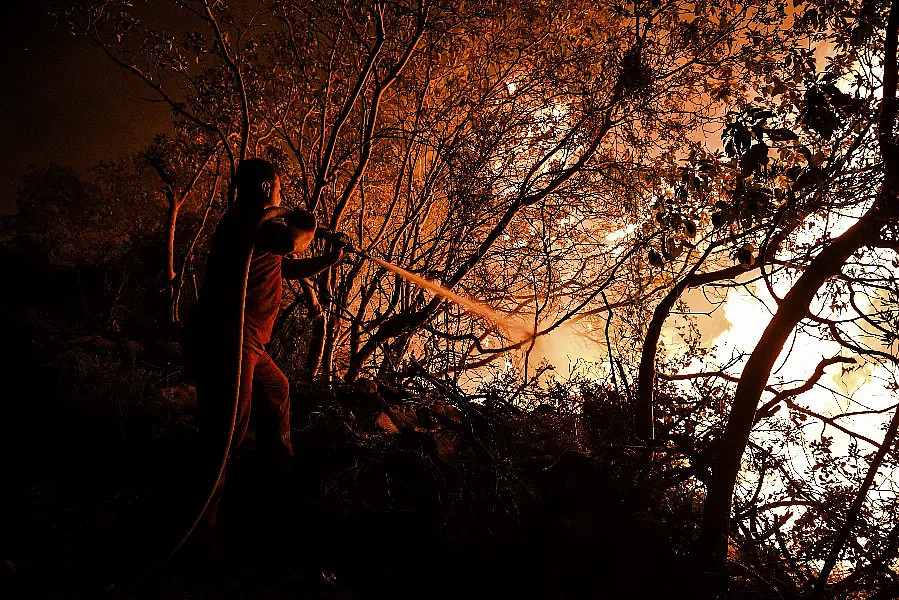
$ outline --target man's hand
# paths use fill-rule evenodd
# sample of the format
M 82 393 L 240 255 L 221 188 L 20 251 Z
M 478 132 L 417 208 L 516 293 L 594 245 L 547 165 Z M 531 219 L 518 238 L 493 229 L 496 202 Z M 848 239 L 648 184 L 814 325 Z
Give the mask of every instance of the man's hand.
M 332 250 L 328 254 L 331 258 L 332 264 L 336 264 L 342 261 L 350 252 L 354 252 L 355 248 L 350 238 L 346 234 L 337 232 L 339 233 L 332 233 L 328 238 L 329 242 L 332 246 Z
M 351 238 L 347 235 L 341 232 L 332 232 L 325 228 L 319 227 L 315 233 L 316 237 L 327 241 L 331 247 L 331 251 L 329 254 L 335 257 L 335 262 L 342 260 L 348 253 L 356 251 Z
M 330 240 L 333 245 L 335 250 L 341 252 L 341 259 L 348 253 L 356 251 L 353 243 L 350 237 L 343 233 L 337 232 L 339 233 L 332 234 Z

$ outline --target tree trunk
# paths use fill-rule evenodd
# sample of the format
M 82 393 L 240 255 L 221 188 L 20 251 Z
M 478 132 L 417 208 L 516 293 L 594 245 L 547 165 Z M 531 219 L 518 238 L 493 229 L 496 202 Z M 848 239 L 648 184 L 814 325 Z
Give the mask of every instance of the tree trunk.
M 166 239 L 166 281 L 169 293 L 170 311 L 170 321 L 172 325 L 176 325 L 179 321 L 179 309 L 178 305 L 179 295 L 176 287 L 175 256 L 175 238 L 180 204 L 172 198 L 169 203 L 169 208 L 167 216 Z
M 810 304 L 823 284 L 831 277 L 839 273 L 846 260 L 869 241 L 873 221 L 877 220 L 878 207 L 874 206 L 861 219 L 818 254 L 782 301 L 747 362 L 740 379 L 726 427 L 717 445 L 699 536 L 699 550 L 708 559 L 722 565 L 727 553 L 732 499 L 743 453 L 748 443 L 756 409 L 773 367 L 785 343 L 799 322 L 806 316 Z
M 333 363 L 334 349 L 338 331 L 337 330 L 338 318 L 333 310 L 327 317 L 325 328 L 325 338 L 320 365 L 320 371 L 328 381 L 332 380 L 333 372 Z
M 634 417 L 635 433 L 638 438 L 648 442 L 654 439 L 654 427 L 653 404 L 654 388 L 656 376 L 655 366 L 658 344 L 664 322 L 676 302 L 686 288 L 689 280 L 688 275 L 673 287 L 656 307 L 651 321 L 648 327 L 641 353 L 638 375 Z
M 378 379 L 394 386 L 397 382 L 395 374 L 408 350 L 411 334 L 403 334 L 393 339 L 390 343 L 386 344 L 384 355 L 378 374 Z
M 313 380 L 321 370 L 328 333 L 328 324 L 329 320 L 328 313 L 332 310 L 333 303 L 331 289 L 331 268 L 317 275 L 318 295 L 318 301 L 320 305 L 320 312 L 313 321 L 312 326 L 313 330 L 310 341 L 306 372 L 309 381 Z
M 326 319 L 324 315 L 320 314 L 315 317 L 311 323 L 312 333 L 310 339 L 305 371 L 307 380 L 312 381 L 318 373 L 322 362 L 322 355 L 324 348 L 326 329 Z
M 747 270 L 740 265 L 736 265 L 711 272 L 697 273 L 717 244 L 713 243 L 684 277 L 672 289 L 663 299 L 656 308 L 649 326 L 641 352 L 641 358 L 639 366 L 635 407 L 635 433 L 641 440 L 654 440 L 654 391 L 656 375 L 655 365 L 661 331 L 665 321 L 676 302 L 687 289 L 695 288 L 715 282 L 734 278 L 746 274 Z M 800 219 L 796 219 L 793 224 L 774 235 L 764 250 L 764 257 L 758 260 L 759 265 L 774 258 L 783 241 L 797 226 Z M 799 212 L 802 217 L 808 215 L 808 210 Z

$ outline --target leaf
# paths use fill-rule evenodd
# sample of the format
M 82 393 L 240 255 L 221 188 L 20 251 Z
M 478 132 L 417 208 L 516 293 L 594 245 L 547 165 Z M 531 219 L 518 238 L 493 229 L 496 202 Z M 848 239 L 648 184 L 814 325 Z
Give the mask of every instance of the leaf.
M 859 46 L 863 45 L 872 32 L 873 28 L 866 20 L 861 19 L 851 33 L 850 42 L 853 46 Z
M 800 138 L 796 133 L 789 129 L 783 128 L 776 129 L 769 129 L 765 132 L 770 140 L 774 141 L 796 141 Z
M 745 177 L 751 174 L 757 170 L 762 166 L 768 163 L 768 146 L 763 143 L 759 143 L 752 146 L 743 156 L 740 161 L 741 174 Z
M 846 114 L 857 114 L 861 109 L 863 103 L 860 99 L 849 95 L 841 90 L 835 84 L 828 84 L 820 87 L 822 91 L 829 101 L 830 105 L 835 108 Z
M 686 220 L 684 223 L 684 227 L 687 234 L 690 238 L 694 238 L 697 234 L 697 226 L 695 222 L 691 220 Z
M 752 188 L 748 194 L 748 201 L 747 206 L 750 212 L 753 216 L 757 216 L 760 212 L 770 204 L 770 199 L 773 194 L 768 188 Z
M 821 176 L 820 169 L 810 168 L 803 171 L 796 179 L 792 187 L 792 191 L 799 191 L 819 183 Z
M 751 244 L 746 244 L 738 249 L 736 255 L 738 261 L 741 266 L 747 269 L 751 268 L 754 262 L 754 257 L 753 252 L 754 248 Z
M 811 164 L 813 156 L 810 149 L 805 146 L 801 146 L 797 148 L 805 159 L 808 164 Z
M 739 153 L 745 152 L 752 142 L 752 133 L 747 127 L 740 123 L 736 122 L 732 122 L 727 125 L 722 135 L 722 139 L 725 151 L 730 157 L 734 157 Z
M 652 266 L 657 267 L 663 267 L 664 261 L 662 257 L 659 253 L 654 250 L 650 250 L 648 256 L 649 261 Z
M 733 141 L 727 141 L 724 146 L 725 153 L 730 157 L 735 157 L 736 153 Z
M 836 112 L 825 106 L 811 106 L 805 113 L 802 119 L 802 123 L 806 125 L 826 140 L 830 139 L 842 123 Z
M 725 225 L 730 219 L 729 213 L 723 212 L 716 212 L 712 214 L 711 219 L 712 223 L 715 228 L 719 228 Z
M 754 136 L 760 143 L 763 142 L 763 136 L 765 132 L 765 129 L 761 123 L 752 126 L 752 131 Z

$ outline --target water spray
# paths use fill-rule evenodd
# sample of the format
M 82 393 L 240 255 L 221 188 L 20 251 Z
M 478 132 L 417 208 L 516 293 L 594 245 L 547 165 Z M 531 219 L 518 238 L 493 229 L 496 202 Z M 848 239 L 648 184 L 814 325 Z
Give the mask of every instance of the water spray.
M 519 321 L 508 316 L 496 310 L 485 304 L 459 294 L 444 286 L 391 263 L 373 256 L 363 250 L 350 246 L 347 250 L 373 262 L 412 283 L 458 305 L 468 312 L 485 318 L 511 331 L 514 342 L 522 342 L 533 337 L 532 330 Z

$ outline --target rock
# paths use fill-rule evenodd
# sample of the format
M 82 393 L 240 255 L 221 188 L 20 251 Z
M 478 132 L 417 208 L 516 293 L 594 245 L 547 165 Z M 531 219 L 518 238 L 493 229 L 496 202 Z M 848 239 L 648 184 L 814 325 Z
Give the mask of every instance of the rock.
M 394 424 L 400 429 L 407 428 L 417 428 L 419 424 L 414 406 L 409 404 L 392 404 L 387 407 L 387 413 Z
M 463 423 L 463 416 L 460 410 L 444 402 L 436 402 L 432 408 L 436 413 L 448 419 L 457 423 Z
M 409 398 L 409 394 L 394 387 L 383 383 L 377 383 L 377 388 L 379 396 L 388 404 L 398 404 L 407 401 Z
M 115 341 L 104 338 L 98 335 L 96 335 L 90 343 L 90 347 L 95 351 L 102 354 L 112 354 L 116 349 L 118 345 Z
M 367 378 L 361 377 L 355 381 L 355 385 L 357 389 L 361 392 L 365 394 L 371 394 L 378 395 L 378 384 L 374 381 Z
M 433 434 L 433 438 L 437 457 L 443 462 L 453 467 L 458 466 L 460 459 L 457 453 L 459 447 L 460 437 L 461 434 L 457 432 L 439 432 Z
M 118 345 L 115 341 L 104 338 L 99 335 L 95 335 L 91 336 L 84 336 L 73 339 L 72 343 L 76 345 L 82 346 L 91 351 L 101 354 L 112 354 L 116 349 Z
M 386 412 L 381 412 L 376 420 L 376 424 L 381 427 L 384 432 L 392 435 L 399 434 L 400 431 L 393 422 L 390 417 Z
M 133 340 L 124 340 L 120 345 L 121 350 L 124 355 L 130 359 L 134 360 L 147 352 L 147 348 L 141 344 Z
M 197 404 L 196 397 L 196 389 L 194 386 L 184 383 L 160 389 L 159 392 L 166 401 L 177 406 L 183 410 L 191 410 L 195 409 Z
M 361 378 L 354 383 L 357 394 L 350 394 L 350 397 L 346 399 L 351 408 L 363 415 L 372 415 L 381 411 L 386 405 L 378 393 L 378 387 L 375 382 L 366 378 Z M 345 402 L 341 401 L 342 405 Z

